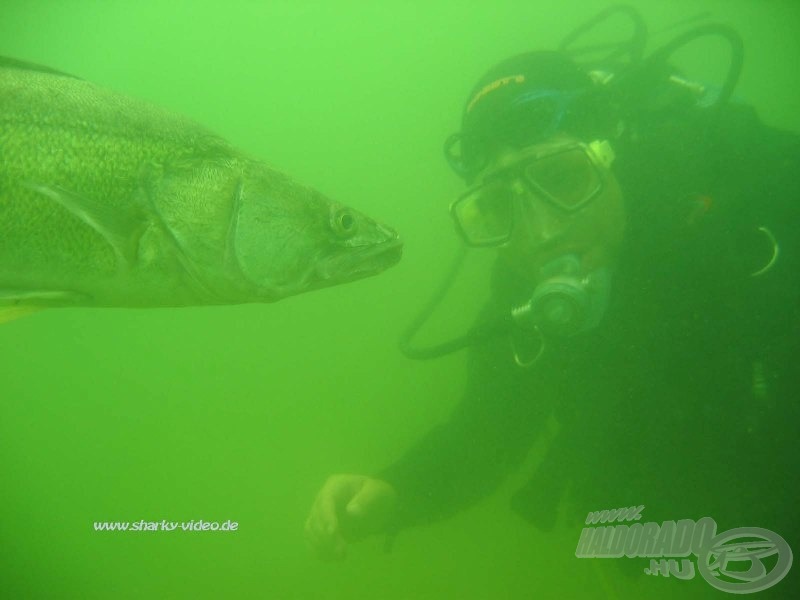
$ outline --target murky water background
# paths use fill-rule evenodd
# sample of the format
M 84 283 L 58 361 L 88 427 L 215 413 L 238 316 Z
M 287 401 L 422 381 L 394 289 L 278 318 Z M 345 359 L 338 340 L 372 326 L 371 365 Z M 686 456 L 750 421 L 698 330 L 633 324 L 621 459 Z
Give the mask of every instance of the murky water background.
M 171 310 L 51 310 L 1 327 L 0 338 L 0 598 L 346 598 L 350 599 L 629 598 L 707 597 L 706 583 L 629 577 L 594 561 L 577 561 L 573 554 L 580 530 L 565 527 L 545 536 L 507 509 L 512 480 L 488 501 L 448 522 L 402 534 L 389 556 L 378 539 L 353 547 L 346 563 L 330 565 L 313 560 L 301 532 L 314 493 L 332 472 L 372 472 L 384 466 L 451 410 L 464 384 L 463 354 L 422 365 L 404 360 L 394 346 L 398 334 L 441 277 L 458 245 L 446 209 L 461 187 L 442 159 L 441 142 L 457 128 L 463 100 L 475 80 L 493 63 L 519 51 L 555 47 L 564 33 L 607 4 L 593 1 L 391 2 L 224 2 L 6 1 L 0 13 L 0 53 L 50 66 L 194 117 L 247 151 L 398 229 L 407 243 L 403 262 L 379 277 L 266 305 Z M 771 124 L 800 131 L 797 101 L 800 7 L 795 1 L 636 2 L 654 31 L 705 9 L 738 29 L 746 41 L 746 65 L 738 91 Z M 93 531 L 94 520 L 238 520 L 238 532 L 102 533 Z M 469 301 L 451 306 L 453 319 L 467 320 L 484 289 L 476 276 Z

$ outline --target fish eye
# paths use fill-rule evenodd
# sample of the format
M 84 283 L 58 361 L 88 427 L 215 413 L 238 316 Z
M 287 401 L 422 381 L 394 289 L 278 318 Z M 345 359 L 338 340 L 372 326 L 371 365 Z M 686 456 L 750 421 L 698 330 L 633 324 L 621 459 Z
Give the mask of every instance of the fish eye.
M 358 224 L 354 215 L 348 209 L 339 209 L 333 213 L 331 220 L 332 229 L 336 235 L 342 238 L 348 238 L 354 235 L 358 228 Z

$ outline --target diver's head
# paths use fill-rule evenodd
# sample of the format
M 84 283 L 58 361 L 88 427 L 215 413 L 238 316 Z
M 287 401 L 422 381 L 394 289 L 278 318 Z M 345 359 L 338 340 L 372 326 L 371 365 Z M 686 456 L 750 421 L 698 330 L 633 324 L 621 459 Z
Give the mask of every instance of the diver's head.
M 445 153 L 450 166 L 469 184 L 488 166 L 493 154 L 508 148 L 517 149 L 546 140 L 554 135 L 565 134 L 584 140 L 607 139 L 616 134 L 618 120 L 617 113 L 604 86 L 594 82 L 598 75 L 589 74 L 561 52 L 540 51 L 522 54 L 503 61 L 491 68 L 474 86 L 464 106 L 460 131 L 449 137 L 445 144 Z
M 486 74 L 475 87 L 465 107 L 461 132 L 449 140 L 448 155 L 451 165 L 472 186 L 452 204 L 451 211 L 461 235 L 470 246 L 499 246 L 501 260 L 521 277 L 536 281 L 551 262 L 564 255 L 577 256 L 585 272 L 610 265 L 620 244 L 625 220 L 620 189 L 612 171 L 615 118 L 591 77 L 560 53 L 542 52 L 522 55 L 500 63 Z

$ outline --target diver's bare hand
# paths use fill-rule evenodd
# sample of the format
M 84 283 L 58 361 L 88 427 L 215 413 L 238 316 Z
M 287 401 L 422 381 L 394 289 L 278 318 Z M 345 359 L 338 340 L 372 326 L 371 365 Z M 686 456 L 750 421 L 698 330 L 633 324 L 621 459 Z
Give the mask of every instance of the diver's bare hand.
M 397 496 L 393 487 L 385 481 L 360 475 L 341 474 L 330 476 L 318 493 L 305 525 L 305 535 L 310 544 L 319 557 L 325 560 L 340 560 L 345 557 L 347 545 L 369 535 L 378 534 L 384 531 L 396 507 Z

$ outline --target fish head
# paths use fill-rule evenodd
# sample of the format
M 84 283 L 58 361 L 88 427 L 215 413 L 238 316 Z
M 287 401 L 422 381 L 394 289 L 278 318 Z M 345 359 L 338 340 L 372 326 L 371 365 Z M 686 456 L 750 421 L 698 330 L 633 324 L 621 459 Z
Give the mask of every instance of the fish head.
M 394 230 L 349 207 L 331 200 L 316 190 L 295 181 L 286 175 L 262 165 L 244 176 L 240 186 L 229 234 L 229 248 L 238 270 L 263 301 L 269 301 L 315 289 L 332 286 L 377 274 L 400 261 L 403 244 Z

